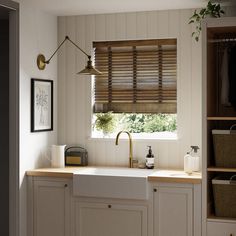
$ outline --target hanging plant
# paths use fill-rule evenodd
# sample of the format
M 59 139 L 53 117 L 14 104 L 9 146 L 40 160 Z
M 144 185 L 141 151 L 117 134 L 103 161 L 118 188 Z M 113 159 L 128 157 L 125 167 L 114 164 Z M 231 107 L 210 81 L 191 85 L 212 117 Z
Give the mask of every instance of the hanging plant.
M 193 15 L 191 16 L 189 20 L 189 24 L 195 23 L 196 25 L 195 30 L 192 34 L 192 38 L 193 36 L 196 41 L 199 41 L 199 37 L 201 32 L 201 20 L 208 16 L 216 18 L 220 18 L 225 12 L 222 9 L 220 4 L 214 4 L 209 1 L 206 7 L 199 10 L 199 12 L 196 10 L 195 10 Z
M 112 112 L 109 112 L 105 113 L 100 113 L 96 114 L 96 117 L 95 126 L 98 131 L 103 131 L 104 136 L 106 136 L 108 134 L 113 132 L 116 126 L 115 121 L 114 114 L 113 116 Z

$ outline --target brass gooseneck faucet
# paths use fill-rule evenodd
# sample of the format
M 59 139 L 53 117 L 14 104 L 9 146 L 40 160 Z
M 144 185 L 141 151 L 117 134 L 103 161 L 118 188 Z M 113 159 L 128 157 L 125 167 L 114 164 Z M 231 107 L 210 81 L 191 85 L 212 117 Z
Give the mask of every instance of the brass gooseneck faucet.
M 118 145 L 118 143 L 119 137 L 121 133 L 126 133 L 128 135 L 129 139 L 129 167 L 132 168 L 133 166 L 133 147 L 131 134 L 127 131 L 121 131 L 117 134 L 115 144 Z

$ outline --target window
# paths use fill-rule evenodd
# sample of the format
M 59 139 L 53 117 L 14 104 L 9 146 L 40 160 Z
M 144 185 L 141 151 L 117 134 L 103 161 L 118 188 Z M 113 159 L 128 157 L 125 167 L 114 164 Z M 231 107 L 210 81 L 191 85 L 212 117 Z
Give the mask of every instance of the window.
M 177 110 L 177 39 L 155 39 L 153 40 L 138 40 L 120 41 L 98 42 L 94 42 L 93 45 L 95 52 L 95 65 L 103 74 L 95 77 L 94 94 L 94 113 L 105 113 L 111 111 L 115 114 L 118 113 L 134 113 L 151 115 L 158 114 L 176 114 Z

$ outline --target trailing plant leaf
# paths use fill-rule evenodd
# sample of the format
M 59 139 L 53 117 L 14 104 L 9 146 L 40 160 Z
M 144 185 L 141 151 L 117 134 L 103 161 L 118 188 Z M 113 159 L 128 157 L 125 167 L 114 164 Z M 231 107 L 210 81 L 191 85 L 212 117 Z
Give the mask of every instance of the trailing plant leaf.
M 189 22 L 187 23 L 191 24 L 196 23 L 195 30 L 192 34 L 192 38 L 193 36 L 196 41 L 199 41 L 199 39 L 201 31 L 201 21 L 207 16 L 218 18 L 225 13 L 221 8 L 221 5 L 219 4 L 213 4 L 210 0 L 207 4 L 206 8 L 203 8 L 199 10 L 199 12 L 196 10 L 194 10 L 194 14 L 189 18 Z
M 112 133 L 112 132 L 115 128 L 115 119 L 113 114 L 111 113 L 113 112 L 108 112 L 106 113 L 100 113 L 96 114 L 96 118 L 97 117 L 95 122 L 95 126 L 97 130 L 103 131 L 105 133 Z

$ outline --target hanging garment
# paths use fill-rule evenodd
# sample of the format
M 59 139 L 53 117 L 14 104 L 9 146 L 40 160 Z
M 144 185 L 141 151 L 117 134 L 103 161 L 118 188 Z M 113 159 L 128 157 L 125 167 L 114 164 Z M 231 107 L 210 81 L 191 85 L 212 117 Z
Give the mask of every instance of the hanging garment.
M 235 46 L 233 47 L 232 47 L 229 53 L 229 101 L 236 110 L 236 46 Z
M 227 47 L 224 51 L 222 61 L 220 74 L 221 80 L 221 104 L 226 106 L 230 106 L 229 97 L 229 76 L 228 65 L 229 67 L 228 60 L 228 52 Z

